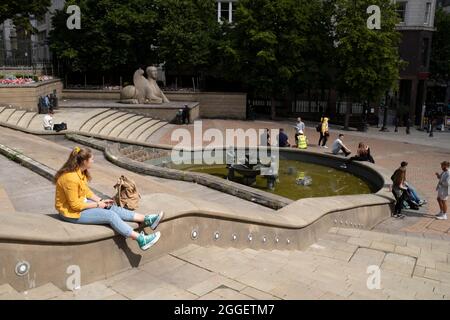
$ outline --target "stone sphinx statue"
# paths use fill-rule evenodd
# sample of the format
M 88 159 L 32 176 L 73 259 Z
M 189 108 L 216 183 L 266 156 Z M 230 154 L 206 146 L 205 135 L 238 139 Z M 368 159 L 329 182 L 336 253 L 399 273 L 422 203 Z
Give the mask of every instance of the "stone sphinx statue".
M 135 104 L 159 104 L 169 102 L 167 98 L 159 87 L 156 81 L 157 79 L 157 67 L 151 66 L 146 69 L 148 76 L 148 80 L 144 76 L 144 71 L 140 68 L 136 70 L 133 76 L 133 81 L 134 85 L 127 86 L 122 89 L 120 98 L 120 102 L 124 103 Z

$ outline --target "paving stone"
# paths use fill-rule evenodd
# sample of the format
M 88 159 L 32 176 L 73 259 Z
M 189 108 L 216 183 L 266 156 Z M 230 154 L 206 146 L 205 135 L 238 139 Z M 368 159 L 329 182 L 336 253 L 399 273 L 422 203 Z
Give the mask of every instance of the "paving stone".
M 239 292 L 254 299 L 259 300 L 280 300 L 279 298 L 275 297 L 272 295 L 254 288 L 252 287 L 245 287 L 244 289 Z
M 215 289 L 212 293 L 227 300 L 254 300 L 254 299 L 244 294 L 226 287 L 222 287 Z
M 397 254 L 393 253 L 387 253 L 381 266 L 381 268 L 384 272 L 386 270 L 398 273 L 405 274 L 403 275 L 411 276 L 415 267 L 416 259 L 412 257 Z
M 417 258 L 420 254 L 420 248 L 416 247 L 398 246 L 399 245 L 395 246 L 395 253 L 402 254 L 400 255 L 405 255 L 415 257 Z
M 373 241 L 370 248 L 386 252 L 394 252 L 395 248 L 395 245 L 393 244 L 388 243 L 380 241 L 375 241 L 377 240 Z
M 397 246 L 406 246 L 407 242 L 407 240 L 405 237 L 394 235 L 386 235 L 384 236 L 383 237 L 382 242 L 387 243 L 393 244 Z
M 444 271 L 445 272 L 450 273 L 450 264 L 442 262 L 436 262 L 436 267 L 435 265 L 436 270 L 440 271 Z
M 104 300 L 130 300 L 128 299 L 124 296 L 120 294 L 115 294 L 111 296 L 109 296 L 103 299 Z
M 100 282 L 95 282 L 90 284 L 81 286 L 81 289 L 73 291 L 68 291 L 52 299 L 59 300 L 95 300 L 104 299 L 108 297 L 113 296 L 118 293 L 106 286 Z
M 129 299 L 134 299 L 147 293 L 150 292 L 156 288 L 161 287 L 168 283 L 156 277 L 154 277 L 147 272 L 143 271 L 139 271 L 139 272 L 135 274 L 125 278 L 112 284 L 111 289 Z
M 317 288 L 312 288 L 302 283 L 301 283 L 294 280 L 290 282 L 282 284 L 271 290 L 270 293 L 282 299 L 291 300 L 315 300 L 319 298 L 325 294 L 325 292 Z
M 106 279 L 101 281 L 104 284 L 109 287 L 113 285 L 114 283 L 119 281 L 123 279 L 134 275 L 140 272 L 141 270 L 137 268 L 132 268 L 132 269 L 116 274 Z
M 362 248 L 358 248 L 350 261 L 351 264 L 360 265 L 367 267 L 367 266 L 374 265 L 381 266 L 381 264 L 386 254 L 382 251 L 372 249 Z
M 171 284 L 165 284 L 147 292 L 146 293 L 135 298 L 135 300 L 192 300 L 200 298 L 198 296 Z
M 196 266 L 191 264 L 185 264 L 176 268 L 171 272 L 162 274 L 158 278 L 177 287 L 187 290 L 187 289 L 192 287 L 199 283 L 212 278 L 215 274 L 202 268 Z
M 356 245 L 362 247 L 370 247 L 372 242 L 372 240 L 363 238 L 359 238 L 351 237 L 346 241 L 350 244 Z
M 198 300 L 226 300 L 225 298 L 215 293 L 211 292 L 199 298 Z
M 172 273 L 176 269 L 182 266 L 187 264 L 186 262 L 178 258 L 174 257 L 170 255 L 164 255 L 164 256 L 143 265 L 139 267 L 139 269 L 150 273 L 154 276 L 159 276 L 168 273 Z
M 450 273 L 444 272 L 429 268 L 426 268 L 425 272 L 424 277 L 427 278 L 439 281 L 446 283 L 450 283 Z
M 57 297 L 58 296 L 64 293 L 63 292 L 63 291 L 51 283 L 47 283 L 47 284 L 41 286 L 33 289 L 22 292 L 23 295 L 25 299 L 30 300 L 46 300 Z
M 418 277 L 424 277 L 425 271 L 426 268 L 423 266 L 417 265 L 417 263 L 414 269 L 413 276 Z

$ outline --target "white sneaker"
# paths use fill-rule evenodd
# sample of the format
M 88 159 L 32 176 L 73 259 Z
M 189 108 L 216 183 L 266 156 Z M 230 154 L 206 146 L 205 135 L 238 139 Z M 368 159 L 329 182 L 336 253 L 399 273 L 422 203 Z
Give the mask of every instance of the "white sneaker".
M 437 215 L 436 218 L 436 219 L 441 220 L 447 220 L 448 218 L 447 219 L 447 214 L 445 213 L 441 213 Z
M 347 168 L 346 164 L 342 164 L 341 166 L 340 164 L 340 168 L 346 169 Z
M 323 146 L 323 148 L 328 149 L 328 146 Z

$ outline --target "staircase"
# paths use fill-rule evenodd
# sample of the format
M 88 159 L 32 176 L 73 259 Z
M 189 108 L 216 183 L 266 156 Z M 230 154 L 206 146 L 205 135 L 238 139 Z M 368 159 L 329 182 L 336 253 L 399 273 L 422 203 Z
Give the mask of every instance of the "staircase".
M 204 247 L 192 244 L 169 253 L 156 260 L 114 276 L 109 279 L 86 285 L 76 292 L 62 291 L 50 283 L 24 292 L 17 292 L 7 284 L 0 286 L 0 299 L 124 299 L 134 297 L 133 284 L 138 278 L 143 282 L 158 283 L 158 287 L 148 286 L 150 292 L 140 296 L 153 296 L 157 291 L 159 299 L 170 299 L 177 295 L 173 292 L 183 292 L 193 299 L 394 299 L 450 299 L 450 266 L 447 258 L 450 252 L 450 242 L 445 241 L 353 229 L 344 229 L 332 228 L 315 243 L 304 250 L 256 250 L 249 248 L 223 248 L 214 246 Z M 369 278 L 376 273 L 367 269 L 379 267 L 380 287 L 376 288 L 377 282 L 368 282 L 376 287 L 369 290 L 367 283 Z M 199 282 L 187 285 L 185 280 L 194 278 Z M 146 270 L 155 271 L 159 272 L 149 272 L 146 280 Z
M 54 119 L 55 123 L 65 122 L 68 126 L 69 131 L 84 135 L 90 135 L 105 139 L 112 138 L 118 138 L 126 140 L 130 143 L 137 142 L 145 143 L 150 141 L 150 137 L 156 132 L 168 124 L 168 122 L 132 113 L 103 108 L 95 109 L 62 109 L 55 112 Z M 42 124 L 44 115 L 33 112 L 28 112 L 11 108 L 0 107 L 0 125 L 9 125 L 18 127 L 25 130 L 41 131 L 44 132 Z

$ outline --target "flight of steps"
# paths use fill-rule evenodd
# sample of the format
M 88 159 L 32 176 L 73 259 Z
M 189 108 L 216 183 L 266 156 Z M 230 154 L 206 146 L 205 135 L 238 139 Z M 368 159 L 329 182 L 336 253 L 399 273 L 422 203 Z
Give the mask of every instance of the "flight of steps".
M 450 299 L 450 269 L 448 261 L 450 250 L 450 242 L 419 237 L 398 235 L 353 229 L 342 229 L 332 228 L 315 243 L 304 250 L 256 250 L 249 248 L 225 248 L 214 246 L 204 247 L 192 244 L 169 253 L 159 259 L 140 266 L 141 270 L 152 269 L 160 264 L 170 268 L 169 260 L 178 265 L 187 263 L 186 270 L 191 269 L 194 273 L 201 268 L 203 273 L 211 273 L 215 280 L 220 279 L 216 289 L 212 283 L 211 291 L 205 297 L 215 298 L 227 283 L 234 283 L 233 289 L 225 289 L 235 294 L 231 298 L 257 291 L 262 299 L 446 299 Z M 83 286 L 77 293 L 63 292 L 52 284 L 48 284 L 19 293 L 8 285 L 0 285 L 0 299 L 71 299 L 75 298 L 94 299 L 109 299 L 118 298 L 114 285 L 104 281 L 99 281 Z M 368 279 L 374 275 L 373 271 L 368 272 L 368 266 L 378 266 L 380 270 L 380 288 L 368 289 Z M 133 272 L 126 271 L 115 276 L 126 282 L 127 272 L 133 279 Z M 163 295 L 162 290 L 160 299 L 171 298 Z M 196 275 L 184 274 L 188 277 Z
M 159 120 L 144 116 L 116 110 L 117 109 L 97 108 L 99 109 L 81 110 L 62 109 L 56 111 L 54 118 L 54 123 L 65 122 L 68 126 L 68 130 L 77 132 L 87 135 L 98 135 L 106 137 L 117 138 L 128 140 L 131 142 L 148 142 L 151 136 L 158 130 L 167 125 L 166 121 Z M 25 129 L 44 131 L 42 125 L 43 114 L 39 114 L 35 112 L 28 112 L 2 106 L 0 109 L 0 123 L 18 126 Z
M 4 214 L 2 213 L 9 214 L 13 213 L 16 211 L 13 204 L 8 195 L 5 189 L 0 185 L 0 214 Z

